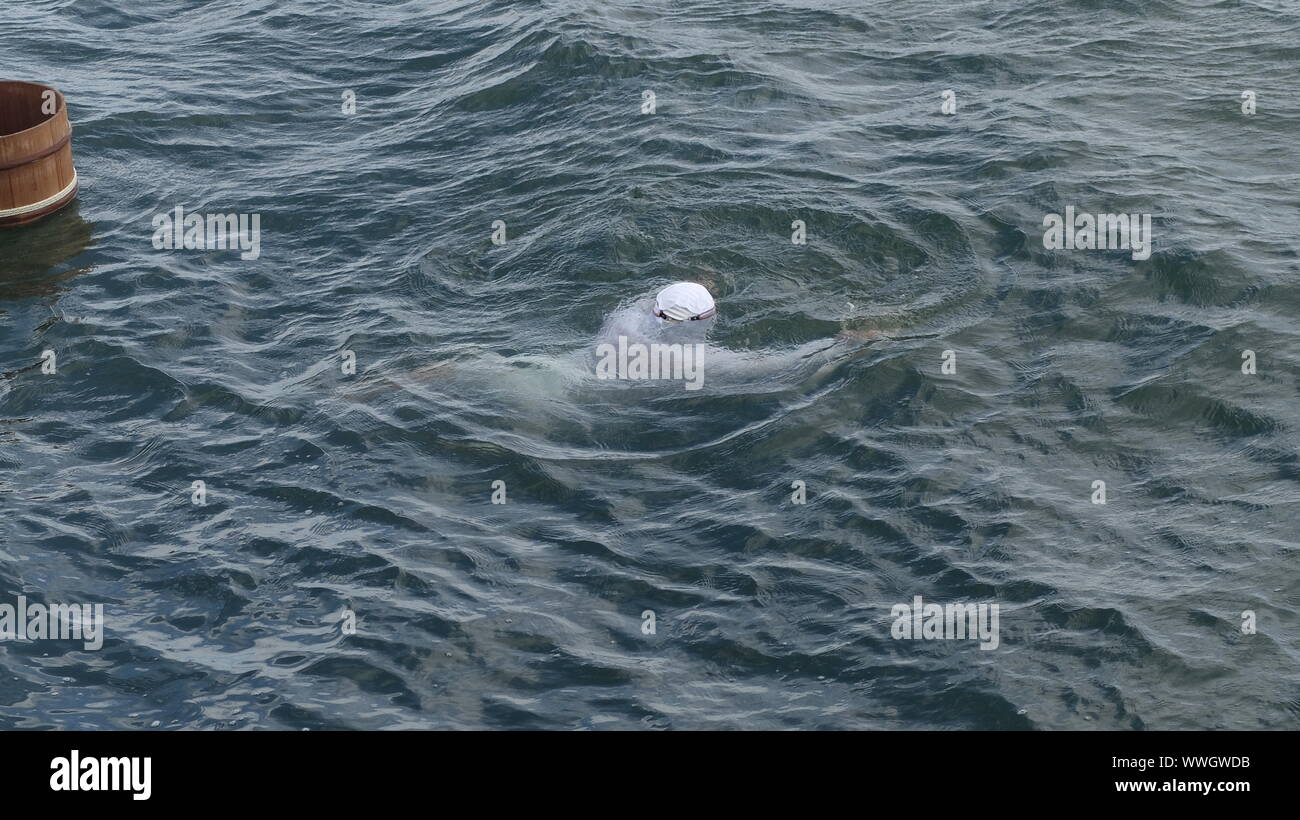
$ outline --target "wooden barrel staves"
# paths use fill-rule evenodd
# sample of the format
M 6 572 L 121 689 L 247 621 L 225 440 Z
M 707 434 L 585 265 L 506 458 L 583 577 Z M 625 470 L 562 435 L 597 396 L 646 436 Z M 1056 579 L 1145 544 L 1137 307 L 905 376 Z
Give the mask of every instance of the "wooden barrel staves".
M 35 221 L 64 207 L 76 198 L 78 183 L 72 160 L 71 131 L 63 95 L 55 89 L 35 83 L 0 81 L 0 227 L 10 227 Z

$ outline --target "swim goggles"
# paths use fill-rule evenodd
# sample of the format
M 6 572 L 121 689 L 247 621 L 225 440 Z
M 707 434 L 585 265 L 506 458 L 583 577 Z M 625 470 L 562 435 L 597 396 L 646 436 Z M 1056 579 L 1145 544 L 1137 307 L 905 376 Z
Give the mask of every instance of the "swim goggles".
M 689 317 L 688 321 L 696 321 L 711 318 L 716 315 L 716 308 L 712 308 L 695 316 Z M 683 321 L 668 316 L 657 308 L 652 314 L 656 317 L 668 321 Z

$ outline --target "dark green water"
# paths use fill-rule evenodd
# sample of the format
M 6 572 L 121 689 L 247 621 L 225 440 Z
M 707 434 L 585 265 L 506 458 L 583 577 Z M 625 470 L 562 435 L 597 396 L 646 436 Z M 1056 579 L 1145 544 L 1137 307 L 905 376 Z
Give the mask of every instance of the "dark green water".
M 69 641 L 0 641 L 0 728 L 1300 728 L 1299 459 L 1300 11 L 1293 2 L 902 0 L 898 2 L 327 2 L 235 0 L 133 3 L 37 0 L 7 6 L 0 27 L 0 78 L 47 81 L 68 95 L 82 193 L 77 207 L 0 241 L 0 601 L 104 603 L 104 647 Z M 704 387 L 592 383 L 576 364 L 611 313 L 679 278 L 708 281 L 720 303 Z M 198 212 L 261 214 L 261 253 L 154 250 L 152 218 L 180 206 Z M 895 641 L 891 606 L 924 600 L 1000 605 L 1000 646 L 982 651 L 974 640 Z M 1152 215 L 1153 252 L 1044 249 L 1043 217 L 1065 210 Z M 908 336 L 823 360 L 799 356 L 847 327 Z M 807 245 L 791 244 L 791 221 L 807 223 Z M 57 373 L 40 373 L 42 351 L 57 352 Z M 494 219 L 507 223 L 505 246 L 490 242 Z M 206 482 L 206 505 L 191 504 L 192 481 Z M 507 504 L 491 504 L 493 481 L 505 481 Z M 1241 91 L 1256 91 L 1257 112 L 1243 114 Z M 794 481 L 806 482 L 807 504 L 791 503 Z

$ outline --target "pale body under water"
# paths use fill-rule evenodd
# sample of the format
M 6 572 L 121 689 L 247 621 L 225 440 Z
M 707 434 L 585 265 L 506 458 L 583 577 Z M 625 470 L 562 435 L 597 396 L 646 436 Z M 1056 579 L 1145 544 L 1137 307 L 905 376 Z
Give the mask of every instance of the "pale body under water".
M 483 401 L 504 403 L 522 418 L 540 415 L 572 416 L 575 404 L 588 409 L 611 396 L 609 391 L 632 389 L 685 392 L 704 391 L 704 395 L 754 394 L 815 388 L 819 375 L 844 358 L 864 351 L 864 336 L 843 334 L 798 344 L 753 350 L 731 348 L 710 341 L 710 331 L 720 319 L 673 322 L 653 316 L 653 294 L 632 298 L 611 312 L 590 342 L 563 353 L 502 355 L 490 346 L 457 350 L 456 357 L 393 373 L 384 367 L 362 375 L 359 385 L 348 392 L 361 401 L 393 389 L 427 390 L 432 387 L 452 390 L 464 397 L 479 396 Z M 608 367 L 619 348 L 642 347 L 658 355 L 657 346 L 672 346 L 672 368 L 654 368 L 655 377 L 629 375 Z M 622 399 L 636 402 L 637 393 Z

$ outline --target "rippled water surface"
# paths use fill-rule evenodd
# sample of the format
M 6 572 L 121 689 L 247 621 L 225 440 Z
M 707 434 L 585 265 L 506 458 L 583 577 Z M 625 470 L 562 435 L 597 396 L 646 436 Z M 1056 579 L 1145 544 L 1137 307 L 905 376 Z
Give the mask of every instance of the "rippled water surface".
M 100 651 L 70 641 L 0 642 L 0 728 L 1300 728 L 1299 458 L 1300 10 L 1290 0 L 935 0 L 368 3 L 355 0 L 28 0 L 6 6 L 0 29 L 0 78 L 46 81 L 67 94 L 82 192 L 76 207 L 0 241 L 0 601 L 103 602 L 108 628 Z M 583 365 L 608 317 L 679 278 L 707 282 L 719 299 L 703 389 L 594 381 Z M 892 605 L 924 600 L 999 604 L 1001 645 L 892 639 Z M 1042 220 L 1065 209 L 1152 214 L 1155 252 L 1045 250 Z M 153 250 L 151 218 L 174 209 L 261 215 L 261 253 Z M 841 330 L 885 330 L 896 337 L 855 348 L 833 341 Z M 57 352 L 57 374 L 40 373 L 42 350 Z M 808 244 L 791 243 L 791 221 L 807 223 Z M 191 504 L 192 481 L 206 482 L 207 505 Z M 956 92 L 957 114 L 940 113 L 944 90 Z M 1242 611 L 1255 612 L 1258 634 L 1242 634 Z M 507 504 L 491 504 L 493 481 L 505 481 Z M 493 221 L 506 222 L 506 245 L 491 243 Z M 1246 89 L 1257 92 L 1256 115 L 1240 111 Z M 1241 373 L 1245 349 L 1256 352 L 1257 374 Z M 794 481 L 806 482 L 807 504 L 791 503 Z

